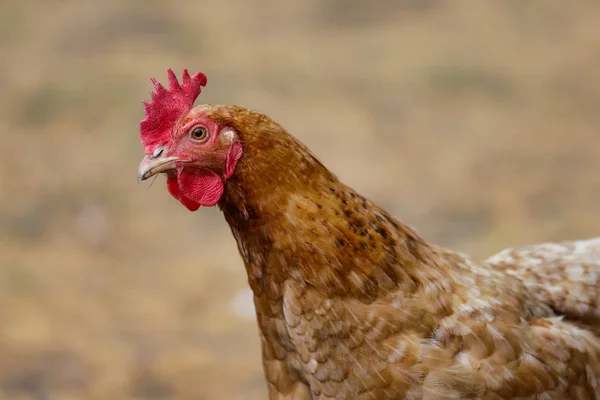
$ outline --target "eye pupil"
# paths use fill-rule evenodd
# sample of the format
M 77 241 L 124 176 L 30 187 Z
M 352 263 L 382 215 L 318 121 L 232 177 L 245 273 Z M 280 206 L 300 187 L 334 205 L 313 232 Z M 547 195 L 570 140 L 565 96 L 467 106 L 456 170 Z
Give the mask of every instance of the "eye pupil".
M 196 139 L 203 139 L 206 135 L 207 132 L 205 128 L 199 127 L 197 127 L 192 130 L 192 136 Z

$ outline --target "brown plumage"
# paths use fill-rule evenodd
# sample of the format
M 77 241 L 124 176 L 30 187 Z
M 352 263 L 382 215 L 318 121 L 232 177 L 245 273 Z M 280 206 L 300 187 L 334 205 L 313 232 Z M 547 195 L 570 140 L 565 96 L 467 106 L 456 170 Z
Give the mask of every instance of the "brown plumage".
M 269 117 L 241 107 L 204 105 L 184 110 L 163 140 L 146 140 L 146 157 L 138 172 L 142 180 L 162 171 L 168 175 L 170 192 L 190 209 L 217 203 L 230 226 L 247 270 L 249 283 L 253 291 L 263 350 L 263 361 L 270 399 L 600 399 L 600 340 L 595 334 L 600 310 L 598 306 L 600 241 L 538 246 L 504 252 L 479 265 L 464 255 L 426 243 L 416 232 L 338 180 L 309 150 Z M 198 126 L 207 130 L 206 136 L 198 140 Z M 202 178 L 217 176 L 210 186 Z M 233 147 L 239 150 L 239 156 L 231 156 Z

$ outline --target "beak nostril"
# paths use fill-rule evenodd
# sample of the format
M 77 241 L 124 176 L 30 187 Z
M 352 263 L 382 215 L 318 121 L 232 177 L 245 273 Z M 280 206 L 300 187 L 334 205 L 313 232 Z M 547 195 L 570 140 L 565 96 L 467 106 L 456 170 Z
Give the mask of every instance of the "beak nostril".
M 152 155 L 153 158 L 156 158 L 160 156 L 163 152 L 165 147 L 161 146 L 155 149 Z

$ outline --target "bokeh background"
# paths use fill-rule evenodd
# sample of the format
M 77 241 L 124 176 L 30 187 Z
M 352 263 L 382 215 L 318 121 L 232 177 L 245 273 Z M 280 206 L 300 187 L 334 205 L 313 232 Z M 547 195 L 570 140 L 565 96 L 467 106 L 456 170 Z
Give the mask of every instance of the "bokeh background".
M 484 258 L 508 246 L 600 235 L 600 5 L 597 1 L 525 0 L 488 1 L 390 0 L 217 1 L 87 0 L 1 0 L 0 11 L 0 399 L 264 399 L 266 392 L 261 370 L 259 341 L 243 267 L 229 230 L 217 209 L 204 209 L 192 214 L 169 196 L 161 177 L 153 185 L 136 183 L 136 167 L 142 156 L 137 123 L 143 116 L 141 101 L 149 98 L 150 75 L 166 82 L 166 67 L 204 71 L 210 80 L 199 102 L 240 104 L 265 112 L 300 138 L 341 178 L 413 226 L 428 240 Z

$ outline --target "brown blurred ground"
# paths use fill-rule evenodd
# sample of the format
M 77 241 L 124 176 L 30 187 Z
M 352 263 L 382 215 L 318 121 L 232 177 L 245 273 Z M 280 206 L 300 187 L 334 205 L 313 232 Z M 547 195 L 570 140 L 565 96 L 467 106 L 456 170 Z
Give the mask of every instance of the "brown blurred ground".
M 174 5 L 156 1 L 3 0 L 0 4 L 0 137 L 0 390 L 2 399 L 263 399 L 266 393 L 261 371 L 259 342 L 254 319 L 240 317 L 234 300 L 246 286 L 245 274 L 232 238 L 217 209 L 190 213 L 168 195 L 161 178 L 151 187 L 135 184 L 136 167 L 142 155 L 137 125 L 142 116 L 141 100 L 148 98 L 150 75 L 166 81 L 165 68 L 203 70 L 210 80 L 200 102 L 242 104 L 269 114 L 309 145 L 343 179 L 418 229 L 428 240 L 483 257 L 510 245 L 600 235 L 600 3 L 595 1 L 519 0 L 496 2 L 417 0 L 339 0 L 287 2 L 273 0 L 235 1 L 181 1 Z

